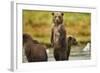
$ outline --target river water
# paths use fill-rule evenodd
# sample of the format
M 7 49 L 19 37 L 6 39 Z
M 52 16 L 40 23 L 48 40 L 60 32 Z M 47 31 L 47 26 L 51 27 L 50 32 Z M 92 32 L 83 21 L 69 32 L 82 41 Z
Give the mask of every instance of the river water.
M 78 50 L 80 51 L 71 51 L 69 58 L 69 60 L 87 60 L 91 59 L 91 52 L 89 51 L 82 51 Z M 55 60 L 53 56 L 53 52 L 54 51 L 48 53 L 48 61 L 55 61 Z
M 78 47 L 73 47 L 75 48 L 71 49 L 70 57 L 69 55 L 69 61 L 72 60 L 87 60 L 91 59 L 91 51 L 90 50 L 86 51 L 82 51 L 84 50 L 80 49 L 84 47 L 76 46 Z M 50 48 L 48 50 L 47 48 L 48 61 L 55 61 L 53 54 L 53 50 L 54 49 Z M 24 51 L 23 52 L 23 62 L 26 63 L 27 63 L 27 60 L 25 56 Z

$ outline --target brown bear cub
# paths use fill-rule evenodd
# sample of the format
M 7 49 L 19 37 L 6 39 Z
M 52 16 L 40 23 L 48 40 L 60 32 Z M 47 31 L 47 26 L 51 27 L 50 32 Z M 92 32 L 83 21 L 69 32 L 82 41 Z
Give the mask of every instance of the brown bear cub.
M 77 38 L 75 38 L 71 36 L 70 35 L 67 39 L 68 39 L 67 42 L 68 40 L 68 45 L 67 49 L 68 47 L 67 52 L 67 60 L 69 60 L 69 59 L 71 48 L 72 45 L 77 45 L 78 43 L 76 39 Z
M 34 62 L 47 61 L 48 59 L 46 51 L 46 47 L 38 42 L 39 41 L 33 40 L 31 36 L 27 34 L 23 34 L 23 47 L 24 45 L 25 54 L 27 58 L 28 62 Z
M 67 43 L 69 43 L 65 40 L 67 40 L 66 37 L 66 32 L 63 22 L 63 15 L 65 15 L 61 12 L 54 12 L 53 14 L 52 12 L 53 20 L 53 26 L 51 36 L 51 45 L 53 46 L 54 50 L 54 57 L 56 61 L 65 60 L 69 59 L 67 57 L 67 46 L 68 48 Z

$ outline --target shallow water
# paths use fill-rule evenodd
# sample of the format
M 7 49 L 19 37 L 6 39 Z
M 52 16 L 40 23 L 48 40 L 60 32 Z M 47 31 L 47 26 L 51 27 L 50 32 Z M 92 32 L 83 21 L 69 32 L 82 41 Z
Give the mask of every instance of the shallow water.
M 73 48 L 72 46 L 71 52 L 69 58 L 69 60 L 87 60 L 91 59 L 91 54 L 90 50 L 88 51 L 83 51 L 84 46 L 74 46 Z M 47 48 L 48 60 L 49 61 L 55 61 L 54 57 L 53 56 L 53 48 L 49 48 L 48 50 Z M 27 60 L 25 56 L 24 51 L 23 52 L 23 62 L 26 63 L 27 63 Z
M 79 56 L 71 56 L 70 55 L 69 60 L 87 60 L 91 59 L 90 55 L 82 55 L 84 56 L 81 55 Z M 55 61 L 54 57 L 52 57 L 54 56 L 50 57 L 49 56 L 48 61 Z
M 73 51 L 72 49 L 69 57 L 69 60 L 87 60 L 91 59 L 91 52 L 89 51 L 76 50 L 74 49 Z M 49 54 L 48 52 L 48 58 L 49 56 L 48 61 L 55 61 L 54 57 L 53 56 L 53 50 L 50 50 Z

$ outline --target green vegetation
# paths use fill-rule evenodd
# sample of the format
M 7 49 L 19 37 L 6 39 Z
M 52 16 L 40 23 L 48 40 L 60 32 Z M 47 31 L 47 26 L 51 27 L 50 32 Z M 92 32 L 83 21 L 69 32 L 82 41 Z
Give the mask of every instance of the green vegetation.
M 49 44 L 50 44 L 51 26 L 52 28 L 52 17 L 51 12 L 47 11 L 49 12 L 45 11 L 37 11 L 27 10 L 23 10 L 23 33 L 27 33 L 31 35 L 33 39 L 35 39 L 42 43 Z M 64 15 L 64 21 L 66 29 L 67 35 L 71 35 L 75 37 L 76 37 L 76 39 L 80 42 L 85 42 L 90 41 L 91 37 L 90 38 L 91 34 L 91 15 L 90 13 L 86 13 L 70 12 L 65 12 Z

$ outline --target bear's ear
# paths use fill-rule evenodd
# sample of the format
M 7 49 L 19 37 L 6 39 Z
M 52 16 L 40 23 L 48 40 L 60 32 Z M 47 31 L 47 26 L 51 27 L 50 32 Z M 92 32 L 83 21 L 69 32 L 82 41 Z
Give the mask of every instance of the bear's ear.
M 54 15 L 54 12 L 52 12 L 52 15 Z
M 61 13 L 62 17 L 64 14 L 62 11 Z

